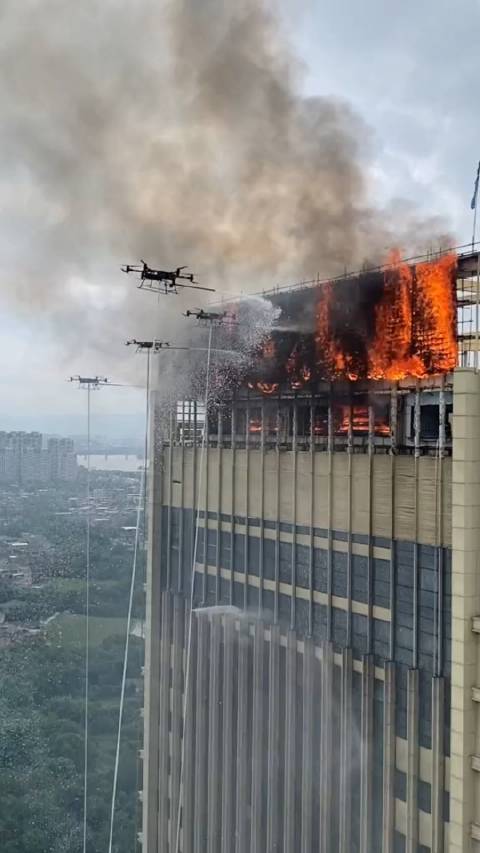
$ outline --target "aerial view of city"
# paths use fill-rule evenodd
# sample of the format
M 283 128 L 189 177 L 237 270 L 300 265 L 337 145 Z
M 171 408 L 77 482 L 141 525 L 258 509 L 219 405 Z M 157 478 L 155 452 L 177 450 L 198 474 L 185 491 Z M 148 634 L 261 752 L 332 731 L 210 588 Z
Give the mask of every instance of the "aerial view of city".
M 74 850 L 81 844 L 83 789 L 83 644 L 85 609 L 85 524 L 89 514 L 91 533 L 90 602 L 90 734 L 93 747 L 91 813 L 96 815 L 88 835 L 93 849 L 101 849 L 107 843 L 108 811 L 115 747 L 114 719 L 120 690 L 129 582 L 140 490 L 140 473 L 117 470 L 91 472 L 90 499 L 86 501 L 86 467 L 78 464 L 73 440 L 19 432 L 1 434 L 0 551 L 0 636 L 2 780 L 1 787 L 0 834 L 3 850 Z M 141 720 L 144 553 L 142 549 L 135 595 L 135 620 L 132 629 L 119 800 L 123 850 L 134 850 L 137 828 L 138 755 Z M 116 456 L 118 466 L 122 468 L 123 456 Z

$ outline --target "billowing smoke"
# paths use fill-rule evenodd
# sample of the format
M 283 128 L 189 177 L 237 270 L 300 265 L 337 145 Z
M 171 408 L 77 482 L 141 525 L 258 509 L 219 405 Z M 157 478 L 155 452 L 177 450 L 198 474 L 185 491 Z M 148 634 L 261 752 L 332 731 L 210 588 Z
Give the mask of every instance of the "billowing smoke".
M 255 291 L 273 284 L 316 274 L 329 275 L 382 257 L 388 244 L 408 241 L 407 232 L 419 232 L 413 215 L 386 228 L 385 215 L 368 205 L 368 130 L 346 103 L 327 97 L 302 97 L 302 70 L 281 29 L 278 11 L 266 0 L 173 0 L 83 0 L 78 4 L 61 0 L 3 0 L 1 13 L 0 54 L 3 71 L 0 80 L 2 150 L 0 185 L 2 198 L 0 282 L 4 299 L 13 298 L 39 325 L 52 324 L 63 346 L 76 352 L 96 346 L 107 364 L 125 355 L 119 346 L 125 337 L 181 335 L 182 320 L 171 326 L 186 305 L 197 305 L 200 296 L 188 290 L 183 297 L 166 300 L 135 291 L 134 282 L 119 272 L 119 264 L 145 258 L 149 263 L 169 268 L 188 263 L 203 282 L 224 292 Z

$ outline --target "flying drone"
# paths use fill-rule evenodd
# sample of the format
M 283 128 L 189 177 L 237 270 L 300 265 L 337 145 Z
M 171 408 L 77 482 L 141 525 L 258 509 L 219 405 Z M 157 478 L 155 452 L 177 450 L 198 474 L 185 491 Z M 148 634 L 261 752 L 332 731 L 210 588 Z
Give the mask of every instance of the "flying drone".
M 120 383 L 111 382 L 107 377 L 98 376 L 92 377 L 76 375 L 71 377 L 66 381 L 78 383 L 78 388 L 89 390 L 87 391 L 97 390 L 101 387 L 106 387 L 104 386 L 112 387 L 133 388 L 142 387 L 142 386 Z
M 77 382 L 81 386 L 85 386 L 98 387 L 102 385 L 111 385 L 107 377 L 101 377 L 97 376 L 93 377 L 85 377 L 78 375 L 69 377 L 69 382 Z
M 193 273 L 184 273 L 188 266 L 181 266 L 172 271 L 151 268 L 142 260 L 139 265 L 123 265 L 121 268 L 124 273 L 135 273 L 139 275 L 140 281 L 139 288 L 166 295 L 179 293 L 177 288 L 188 288 L 205 291 L 214 292 L 214 288 L 209 288 L 198 284 Z
M 215 325 L 230 324 L 236 324 L 236 316 L 234 313 L 226 311 L 222 312 L 213 312 L 205 311 L 202 309 L 196 309 L 192 310 L 188 310 L 182 315 L 188 318 L 192 317 L 201 322 L 209 322 Z
M 140 352 L 146 350 L 151 350 L 154 352 L 159 352 L 161 349 L 168 348 L 171 346 L 169 342 L 164 342 L 157 340 L 139 341 L 135 339 L 130 340 L 126 341 L 126 346 L 134 345 L 138 349 L 135 351 Z

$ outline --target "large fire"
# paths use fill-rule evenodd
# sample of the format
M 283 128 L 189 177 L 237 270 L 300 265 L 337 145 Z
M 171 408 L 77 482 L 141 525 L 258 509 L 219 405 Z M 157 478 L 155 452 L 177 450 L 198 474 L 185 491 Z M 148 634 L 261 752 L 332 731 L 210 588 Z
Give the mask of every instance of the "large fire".
M 420 357 L 412 351 L 414 301 L 413 272 L 412 268 L 400 260 L 399 253 L 395 251 L 390 258 L 391 266 L 385 273 L 385 287 L 383 297 L 375 312 L 375 336 L 369 351 L 369 378 L 397 380 L 407 375 L 419 377 L 425 374 L 425 367 Z
M 256 375 L 249 380 L 249 385 L 265 394 L 276 393 L 282 383 L 287 383 L 292 390 L 299 390 L 315 379 L 356 381 L 360 379 L 397 381 L 408 376 L 420 378 L 453 370 L 457 360 L 456 327 L 456 290 L 455 286 L 456 256 L 448 253 L 437 259 L 412 266 L 401 260 L 398 252 L 392 252 L 384 272 L 364 273 L 358 277 L 320 285 L 314 289 L 310 297 L 285 297 L 286 311 L 294 321 L 302 300 L 305 320 L 305 304 L 311 305 L 311 329 L 296 335 L 276 332 L 265 341 L 255 369 Z
M 452 286 L 452 274 L 456 266 L 456 257 L 450 254 L 442 257 L 438 261 L 419 264 L 414 270 L 401 260 L 396 252 L 391 258 L 391 267 L 386 271 L 384 296 L 376 310 L 375 338 L 369 353 L 369 378 L 397 380 L 409 375 L 420 378 L 432 373 L 442 373 L 453 369 L 456 363 L 455 302 L 455 292 Z

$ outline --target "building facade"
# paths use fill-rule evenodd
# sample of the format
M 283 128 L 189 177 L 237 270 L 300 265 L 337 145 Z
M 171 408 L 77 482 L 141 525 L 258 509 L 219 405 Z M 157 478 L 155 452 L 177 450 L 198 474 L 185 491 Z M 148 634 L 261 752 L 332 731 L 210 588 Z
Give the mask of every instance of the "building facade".
M 0 482 L 12 484 L 27 484 L 67 481 L 73 481 L 77 475 L 77 461 L 73 439 L 49 438 L 45 447 L 42 433 L 15 431 L 10 432 L 0 431 Z
M 474 368 L 459 367 L 452 373 L 416 380 L 365 382 L 317 382 L 311 390 L 277 388 L 273 397 L 240 387 L 208 422 L 199 438 L 193 405 L 191 430 L 178 425 L 178 408 L 154 453 L 150 489 L 150 543 L 147 595 L 142 845 L 147 853 L 287 853 L 472 851 L 480 837 L 480 662 L 477 648 L 480 625 L 480 376 Z

